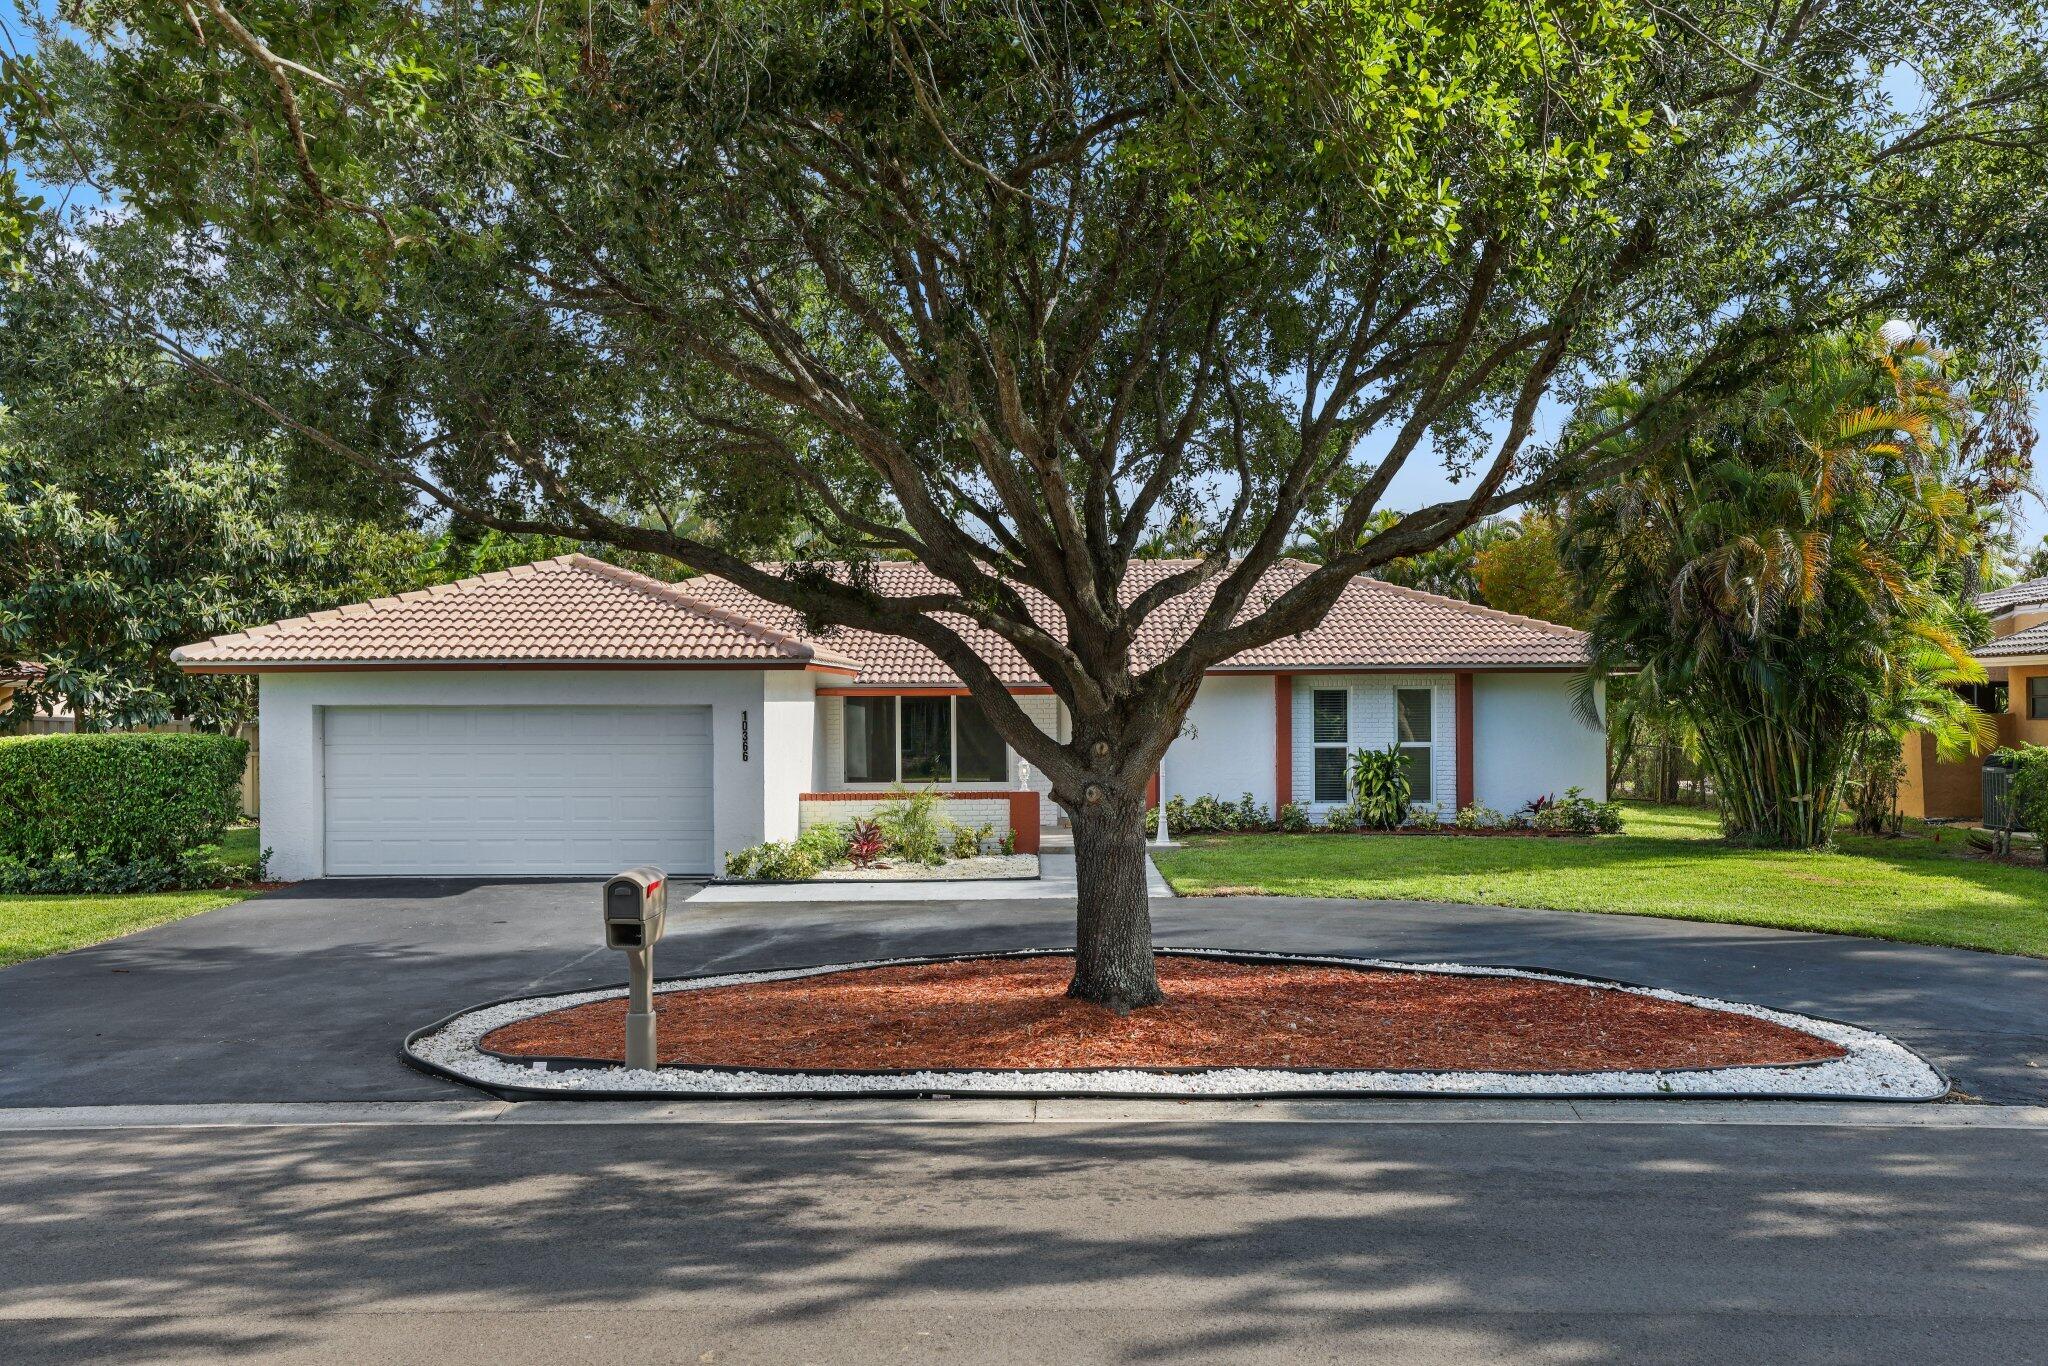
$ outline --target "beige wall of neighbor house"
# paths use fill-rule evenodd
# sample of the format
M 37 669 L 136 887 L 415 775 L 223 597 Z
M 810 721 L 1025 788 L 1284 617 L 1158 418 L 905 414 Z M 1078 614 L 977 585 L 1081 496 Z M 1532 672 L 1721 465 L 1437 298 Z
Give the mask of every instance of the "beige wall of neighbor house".
M 2027 665 L 2015 664 L 2008 668 L 2008 704 L 2012 734 L 2004 743 L 2048 746 L 2048 662 Z M 2037 695 L 2042 698 L 2039 716 L 2033 715 L 2030 700 Z
M 1902 747 L 1904 769 L 1897 802 L 1901 814 L 1912 819 L 1981 820 L 1981 757 L 1946 761 L 1939 759 L 1935 738 L 1923 732 L 1908 736 Z

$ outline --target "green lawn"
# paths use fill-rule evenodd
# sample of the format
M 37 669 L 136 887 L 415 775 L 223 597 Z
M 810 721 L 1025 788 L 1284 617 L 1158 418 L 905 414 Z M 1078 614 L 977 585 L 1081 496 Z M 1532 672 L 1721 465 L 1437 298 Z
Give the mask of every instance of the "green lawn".
M 1648 915 L 1842 933 L 2048 957 L 2048 868 L 1994 863 L 1965 856 L 1960 832 L 1917 833 L 1889 841 L 1845 835 L 1837 852 L 1818 854 L 1736 848 L 1721 842 L 1715 817 L 1706 811 L 1629 805 L 1626 833 L 1587 840 L 1394 836 L 1269 835 L 1191 838 L 1183 849 L 1161 852 L 1155 861 L 1176 890 L 1185 895 L 1265 894 L 1316 897 L 1409 899 Z
M 0 896 L 0 967 L 93 944 L 246 899 L 255 892 L 239 889 L 212 890 L 99 896 Z M 223 856 L 229 861 L 252 867 L 259 852 L 255 827 L 230 830 L 222 842 Z

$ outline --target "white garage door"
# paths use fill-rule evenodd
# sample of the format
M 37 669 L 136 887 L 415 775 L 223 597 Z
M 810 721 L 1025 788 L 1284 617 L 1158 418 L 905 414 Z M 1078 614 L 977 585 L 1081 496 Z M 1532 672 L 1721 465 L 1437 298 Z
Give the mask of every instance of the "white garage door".
M 705 874 L 711 870 L 712 786 L 708 707 L 421 707 L 417 708 L 328 708 L 325 713 L 326 871 L 331 875 L 495 875 L 606 874 L 640 863 L 653 863 L 677 874 Z

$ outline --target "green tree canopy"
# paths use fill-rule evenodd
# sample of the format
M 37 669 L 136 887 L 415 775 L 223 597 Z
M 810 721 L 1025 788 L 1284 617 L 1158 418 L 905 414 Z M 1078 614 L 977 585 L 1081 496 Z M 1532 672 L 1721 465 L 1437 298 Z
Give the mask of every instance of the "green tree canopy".
M 1557 517 L 1548 511 L 1532 510 L 1518 520 L 1514 535 L 1503 537 L 1476 556 L 1473 572 L 1479 591 L 1479 600 L 1496 609 L 1572 626 L 1585 626 L 1586 615 L 1561 555 L 1560 528 Z
M 1696 733 L 1732 834 L 1800 848 L 1829 844 L 1840 819 L 1844 785 L 1873 740 L 1928 729 L 1951 755 L 1990 744 L 1992 724 L 1947 685 L 1984 677 L 1966 646 L 1985 624 L 1967 605 L 1997 504 L 1983 500 L 1983 478 L 2004 459 L 1978 442 L 1984 419 L 1926 342 L 1877 333 L 1833 336 L 1814 343 L 1772 384 L 1681 445 L 1668 448 L 1612 485 L 1575 498 L 1566 531 L 1567 556 L 1589 608 L 1597 668 L 1634 671 L 1630 695 L 1639 706 L 1674 708 Z M 1595 430 L 1623 428 L 1643 396 L 1615 393 L 1588 421 Z
M 78 0 L 6 82 L 18 149 L 46 180 L 88 176 L 118 193 L 128 215 L 31 246 L 33 277 L 63 282 L 297 439 L 294 476 L 358 506 L 430 501 L 476 523 L 670 556 L 812 616 L 918 640 L 946 661 L 1075 819 L 1082 895 L 1076 992 L 1117 1007 L 1155 1000 L 1140 844 L 1143 790 L 1209 665 L 1316 620 L 1350 578 L 1651 453 L 1813 330 L 1877 311 L 1931 317 L 1978 355 L 2025 348 L 2042 313 L 2044 84 L 2038 9 L 1950 0 L 1818 0 L 1797 6 L 1658 9 L 1625 0 L 1407 6 L 1372 0 L 1059 0 L 1026 8 L 929 0 L 590 0 L 589 4 Z M 1538 439 L 1538 408 L 1612 375 L 1663 375 L 1626 445 Z M 1011 642 L 1073 713 L 1070 742 L 1038 732 L 952 625 L 966 617 Z M 1391 480 L 1418 453 L 1461 475 L 1460 495 L 1367 531 Z M 900 602 L 819 561 L 913 555 L 949 587 Z M 1259 591 L 1274 557 L 1317 520 L 1342 549 L 1282 595 Z M 1128 563 L 1147 540 L 1190 518 L 1189 562 L 1142 593 L 1125 590 Z M 1140 624 L 1195 594 L 1194 629 L 1165 659 L 1134 665 Z M 795 566 L 765 573 L 749 561 L 795 540 Z M 1051 603 L 1064 629 L 1045 630 L 1026 608 L 1027 588 Z

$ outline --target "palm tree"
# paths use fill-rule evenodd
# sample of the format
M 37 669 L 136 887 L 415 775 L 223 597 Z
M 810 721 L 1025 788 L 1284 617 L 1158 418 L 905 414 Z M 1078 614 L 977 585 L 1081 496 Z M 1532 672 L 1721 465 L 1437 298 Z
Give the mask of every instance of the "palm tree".
M 1591 612 L 1596 672 L 1635 670 L 1632 692 L 1647 706 L 1669 706 L 1696 731 L 1730 834 L 1792 847 L 1825 846 L 1839 824 L 1845 785 L 1875 740 L 1928 730 L 1948 756 L 1990 745 L 1993 724 L 1949 686 L 1984 676 L 1965 646 L 1969 569 L 1987 533 L 1988 513 L 1967 494 L 1959 467 L 1975 411 L 1948 376 L 1947 358 L 1920 339 L 1882 332 L 1819 338 L 1792 363 L 1780 380 L 1611 485 L 1575 500 L 1568 512 L 1565 555 Z M 1617 427 L 1641 403 L 1638 393 L 1619 387 L 1604 394 L 1585 420 Z

